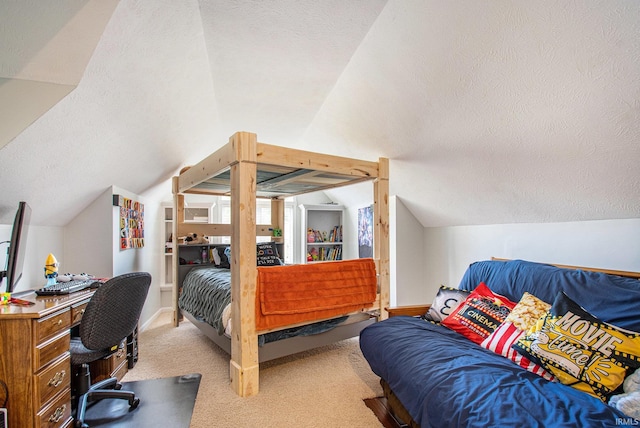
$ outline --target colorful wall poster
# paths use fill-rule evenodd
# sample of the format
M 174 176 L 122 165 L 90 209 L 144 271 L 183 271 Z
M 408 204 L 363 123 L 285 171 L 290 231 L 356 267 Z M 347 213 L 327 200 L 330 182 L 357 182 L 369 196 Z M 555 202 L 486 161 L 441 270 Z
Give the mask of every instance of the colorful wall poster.
M 144 204 L 120 195 L 113 195 L 113 205 L 119 207 L 120 231 L 119 237 L 120 245 L 120 250 L 135 249 L 144 247 Z

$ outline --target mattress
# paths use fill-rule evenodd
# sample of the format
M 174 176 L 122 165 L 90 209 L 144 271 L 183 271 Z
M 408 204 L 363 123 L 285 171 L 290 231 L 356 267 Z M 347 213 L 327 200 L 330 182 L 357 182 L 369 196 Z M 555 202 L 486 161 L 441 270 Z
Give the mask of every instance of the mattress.
M 180 309 L 187 312 L 200 321 L 206 322 L 217 330 L 218 334 L 230 336 L 232 327 L 230 321 L 231 283 L 231 273 L 229 269 L 207 267 L 193 268 L 185 277 L 178 303 Z M 341 316 L 324 321 L 311 323 L 306 325 L 284 329 L 259 335 L 258 340 L 259 345 L 295 336 L 306 336 L 325 332 L 343 323 L 349 317 Z

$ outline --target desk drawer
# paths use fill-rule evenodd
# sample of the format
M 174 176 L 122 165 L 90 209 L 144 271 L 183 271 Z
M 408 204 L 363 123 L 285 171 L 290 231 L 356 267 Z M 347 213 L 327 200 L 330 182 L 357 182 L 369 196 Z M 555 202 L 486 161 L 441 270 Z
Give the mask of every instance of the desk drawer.
M 68 353 L 70 348 L 70 333 L 68 329 L 57 336 L 43 343 L 36 346 L 34 358 L 34 372 L 37 372 L 41 368 L 59 357 L 65 353 Z
M 113 354 L 104 358 L 90 363 L 90 370 L 93 383 L 115 376 L 120 380 L 128 368 L 127 361 L 127 354 L 126 341 L 123 341 L 120 345 L 119 349 Z M 125 370 L 123 372 L 123 366 Z
M 84 313 L 89 300 L 80 303 L 71 307 L 71 325 L 75 325 L 79 323 Z
M 71 392 L 69 387 L 60 396 L 49 405 L 44 408 L 37 414 L 36 423 L 36 428 L 57 428 L 67 426 L 71 420 Z
M 118 366 L 124 361 L 127 359 L 127 348 L 126 343 L 124 340 L 120 345 L 119 349 L 116 353 L 112 355 L 113 361 L 113 367 L 117 367 Z
M 71 310 L 68 308 L 63 311 L 55 313 L 36 322 L 36 343 L 40 343 L 45 339 L 55 335 L 63 330 L 67 330 L 70 328 L 71 316 Z
M 118 382 L 122 381 L 123 377 L 127 373 L 128 369 L 127 361 L 122 361 L 122 363 L 111 373 L 111 377 L 115 377 L 118 381 Z
M 36 375 L 36 380 L 35 384 L 36 390 L 36 407 L 40 408 L 44 404 L 61 391 L 70 387 L 70 355 L 68 352 L 64 357 Z

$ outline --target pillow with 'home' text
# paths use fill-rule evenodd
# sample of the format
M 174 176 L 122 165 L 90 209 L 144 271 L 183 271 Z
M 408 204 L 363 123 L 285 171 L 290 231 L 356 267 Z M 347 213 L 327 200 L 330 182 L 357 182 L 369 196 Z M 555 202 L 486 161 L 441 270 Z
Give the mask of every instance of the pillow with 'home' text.
M 538 362 L 556 377 L 560 382 L 592 395 L 604 401 L 622 384 L 628 372 L 640 367 L 640 334 L 623 329 L 604 322 L 588 312 L 561 291 L 556 298 L 551 308 L 544 317 L 540 318 L 533 328 L 513 346 L 519 352 L 531 359 Z
M 440 322 L 449 315 L 462 302 L 468 297 L 470 293 L 469 291 L 448 287 L 441 285 L 438 292 L 429 309 L 425 314 L 423 318 L 429 321 Z
M 479 344 L 502 324 L 516 304 L 505 297 L 492 292 L 482 281 L 457 308 L 448 316 L 442 322 L 443 325 L 463 335 L 474 342 Z

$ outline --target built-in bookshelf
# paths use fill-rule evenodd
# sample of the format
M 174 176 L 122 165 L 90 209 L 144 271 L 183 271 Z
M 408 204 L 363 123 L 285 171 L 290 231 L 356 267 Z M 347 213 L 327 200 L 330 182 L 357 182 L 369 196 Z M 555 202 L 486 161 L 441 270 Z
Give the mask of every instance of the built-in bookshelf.
M 172 284 L 173 276 L 173 266 L 172 259 L 173 251 L 172 232 L 174 217 L 173 206 L 162 206 L 163 211 L 164 227 L 164 240 L 163 261 L 164 285 L 169 286 Z
M 176 249 L 175 247 L 180 240 L 173 240 L 172 234 L 175 217 L 174 211 L 172 205 L 163 205 L 164 231 L 164 242 L 163 261 L 164 267 L 163 271 L 164 275 L 164 284 L 166 287 L 171 286 L 173 279 L 173 267 L 172 256 Z M 209 203 L 194 203 L 192 202 L 184 209 L 185 223 L 212 223 L 212 209 L 215 204 Z
M 301 258 L 301 263 L 307 263 L 321 261 L 327 261 L 342 260 L 343 244 L 343 228 L 344 206 L 332 204 L 310 205 L 304 204 L 300 205 L 301 213 L 301 238 L 303 242 L 301 244 L 302 251 Z

